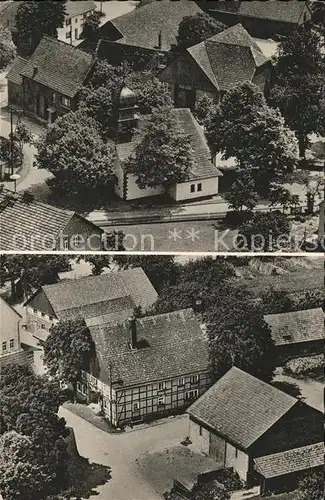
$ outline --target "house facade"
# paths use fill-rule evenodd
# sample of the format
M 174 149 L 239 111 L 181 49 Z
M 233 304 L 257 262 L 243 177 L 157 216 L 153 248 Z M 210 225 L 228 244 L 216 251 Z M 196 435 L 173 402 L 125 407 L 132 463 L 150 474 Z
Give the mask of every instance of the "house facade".
M 118 322 L 106 324 L 93 324 L 89 330 L 95 345 L 96 355 L 91 364 L 88 371 L 84 371 L 77 388 L 80 396 L 88 400 L 97 400 L 105 416 L 114 426 L 118 427 L 182 412 L 196 399 L 205 392 L 209 385 L 207 341 L 193 311 L 189 309 L 171 313 L 141 318 L 130 318 L 124 322 Z
M 93 0 L 78 1 L 74 1 L 68 0 L 65 5 L 65 19 L 63 28 L 58 28 L 58 39 L 66 43 L 73 44 L 80 39 L 80 36 L 82 32 L 85 21 L 89 15 L 96 11 L 96 4 Z
M 168 84 L 176 107 L 187 107 L 193 109 L 197 100 L 205 94 L 219 102 L 225 92 L 235 85 L 246 81 L 250 81 L 259 87 L 264 92 L 266 86 L 271 77 L 272 66 L 269 58 L 265 56 L 259 46 L 240 23 L 186 50 L 162 70 L 159 75 L 159 79 Z
M 20 332 L 22 317 L 17 311 L 0 296 L 0 316 L 1 320 L 0 325 L 0 366 L 15 364 L 28 364 L 28 359 L 25 352 L 21 346 Z
M 8 86 L 8 98 L 9 104 L 20 107 L 24 114 L 41 122 L 50 124 L 58 117 L 76 109 L 78 91 L 87 81 L 95 62 L 93 56 L 77 48 L 50 37 L 44 36 L 29 59 L 16 58 L 7 76 Z M 64 67 L 64 71 L 57 70 Z
M 264 457 L 323 442 L 322 413 L 268 384 L 234 367 L 220 379 L 198 400 L 187 410 L 189 417 L 189 435 L 195 450 L 209 456 L 225 467 L 232 467 L 239 475 L 241 479 L 250 485 L 260 484 L 260 478 L 255 467 L 255 460 L 259 457 Z

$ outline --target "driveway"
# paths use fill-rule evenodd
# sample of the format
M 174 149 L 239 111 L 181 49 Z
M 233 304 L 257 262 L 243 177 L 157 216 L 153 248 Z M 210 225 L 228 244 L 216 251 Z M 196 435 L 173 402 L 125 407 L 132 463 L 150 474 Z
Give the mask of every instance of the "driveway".
M 166 419 L 141 429 L 136 429 L 120 434 L 109 434 L 93 426 L 61 406 L 59 414 L 66 419 L 68 425 L 74 428 L 79 453 L 94 463 L 110 466 L 112 477 L 107 483 L 96 488 L 96 500 L 161 500 L 161 495 L 157 492 L 154 484 L 150 484 L 150 480 L 142 472 L 143 457 L 147 457 L 148 452 L 156 452 L 160 450 L 166 450 L 180 445 L 180 443 L 188 434 L 187 418 L 183 416 Z M 161 473 L 156 469 L 156 477 Z
M 300 388 L 301 394 L 307 404 L 323 412 L 324 410 L 324 385 L 320 382 L 315 380 L 309 379 L 303 380 L 279 373 L 274 377 L 273 381 L 286 382 L 293 384 L 295 384 Z

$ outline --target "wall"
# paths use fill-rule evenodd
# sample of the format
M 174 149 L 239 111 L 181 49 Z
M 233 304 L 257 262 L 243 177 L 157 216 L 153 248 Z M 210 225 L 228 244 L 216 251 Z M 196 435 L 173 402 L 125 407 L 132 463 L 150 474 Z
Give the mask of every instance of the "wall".
M 159 195 L 165 193 L 165 189 L 161 186 L 155 187 L 157 188 L 152 188 L 140 189 L 136 183 L 136 177 L 132 174 L 127 174 L 126 198 L 128 200 L 136 199 L 153 196 Z
M 209 448 L 210 434 L 209 430 L 205 428 L 190 418 L 189 419 L 189 436 L 192 443 L 192 448 L 195 452 L 204 454 L 208 456 L 209 454 Z
M 8 101 L 9 103 L 17 106 L 22 107 L 23 99 L 23 93 L 22 86 L 8 80 Z
M 102 239 L 103 231 L 98 226 L 98 228 L 91 224 L 85 219 L 77 215 L 74 215 L 64 230 L 58 243 L 59 244 L 58 248 L 60 249 L 75 250 L 94 251 L 102 249 Z M 81 237 L 79 246 L 73 244 L 73 237 L 78 235 L 82 236 Z M 68 248 L 63 248 L 63 237 L 67 238 L 68 244 Z
M 233 467 L 237 471 L 239 475 L 242 480 L 247 481 L 247 475 L 249 468 L 249 457 L 246 453 L 227 442 L 226 445 L 226 452 L 225 463 L 226 467 Z
M 264 93 L 266 85 L 269 81 L 271 76 L 271 69 L 269 64 L 265 64 L 261 68 L 257 68 L 257 69 L 253 78 L 252 83 L 253 83 Z
M 177 201 L 193 199 L 216 195 L 218 192 L 219 186 L 219 181 L 218 177 L 211 178 L 185 182 L 186 183 L 180 183 L 170 189 L 170 196 Z M 197 187 L 200 182 L 202 185 L 202 191 L 197 191 Z M 191 193 L 191 189 L 190 189 L 193 184 L 195 185 L 195 192 Z
M 69 43 L 73 42 L 76 40 L 78 40 L 82 32 L 85 19 L 93 10 L 86 13 L 75 16 L 71 18 L 66 17 L 64 27 L 58 29 L 58 39 L 64 42 Z M 76 28 L 78 31 L 77 38 L 75 32 Z M 71 33 L 72 37 L 69 34 Z
M 26 320 L 27 330 L 35 335 L 39 331 L 43 332 L 45 336 L 53 325 L 58 323 L 58 319 L 53 316 L 51 316 L 47 313 L 34 307 L 28 306 L 26 308 Z
M 19 322 L 21 321 L 21 317 L 12 309 L 10 305 L 0 298 L 0 356 L 19 351 L 21 348 L 20 344 L 19 329 Z M 10 341 L 13 341 L 14 346 L 10 348 Z M 6 349 L 3 349 L 3 343 L 6 343 Z

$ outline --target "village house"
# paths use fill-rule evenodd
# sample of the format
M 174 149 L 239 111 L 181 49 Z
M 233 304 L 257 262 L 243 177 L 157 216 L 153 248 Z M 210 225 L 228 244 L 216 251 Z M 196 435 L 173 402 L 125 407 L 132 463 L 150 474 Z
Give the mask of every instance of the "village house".
M 22 109 L 24 114 L 41 122 L 51 124 L 57 117 L 76 110 L 78 92 L 88 79 L 95 64 L 95 60 L 92 55 L 56 39 L 48 36 L 44 36 L 29 59 L 17 57 L 14 61 L 7 75 L 8 85 L 8 103 Z
M 287 3 L 280 0 L 256 1 L 243 1 L 229 0 L 225 1 L 209 0 L 200 3 L 201 8 L 207 11 L 213 17 L 229 26 L 233 25 L 240 22 L 252 36 L 262 38 L 273 38 L 279 36 L 288 36 L 292 34 L 294 30 L 300 26 L 309 22 L 311 18 L 311 14 L 310 1 L 291 0 Z
M 299 448 L 311 446 L 319 450 L 319 443 L 323 443 L 323 414 L 314 408 L 247 373 L 233 366 L 229 371 L 188 408 L 189 420 L 189 437 L 193 444 L 193 449 L 214 459 L 223 467 L 233 468 L 248 485 L 259 485 L 261 480 L 260 473 L 264 474 L 267 466 L 274 467 L 271 484 L 265 485 L 267 489 L 281 489 L 283 485 L 282 481 L 283 469 L 275 467 L 281 461 L 286 462 L 299 453 Z M 307 452 L 299 461 L 292 460 L 289 471 L 297 478 L 302 471 L 311 468 Z M 290 484 L 294 490 L 295 485 L 293 480 Z
M 101 40 L 98 52 L 99 57 L 104 58 L 112 64 L 118 64 L 125 59 L 130 58 L 136 53 L 138 58 L 140 53 L 144 56 L 155 55 L 163 61 L 177 45 L 177 39 L 178 27 L 180 23 L 185 16 L 192 16 L 203 11 L 194 1 L 182 0 L 175 1 L 167 0 L 161 0 L 150 3 L 109 21 L 100 28 L 100 36 Z
M 140 318 L 132 318 L 122 322 L 103 324 L 101 317 L 87 322 L 91 336 L 95 345 L 96 356 L 91 363 L 89 371 L 83 373 L 83 378 L 78 385 L 79 394 L 88 400 L 98 400 L 106 418 L 116 427 L 183 412 L 185 408 L 204 393 L 208 386 L 208 348 L 206 338 L 192 309 Z
M 274 346 L 275 356 L 278 362 L 282 364 L 293 358 L 323 354 L 324 352 L 324 313 L 321 307 L 313 309 L 275 314 L 265 315 L 264 319 L 271 329 L 271 335 L 274 342 Z
M 240 23 L 198 44 L 188 48 L 160 72 L 159 79 L 169 84 L 175 106 L 193 109 L 197 100 L 203 95 L 207 95 L 219 101 L 227 90 L 236 85 L 248 81 L 252 82 L 264 91 L 271 76 L 272 65 L 270 59 L 266 57 L 258 45 Z
M 125 271 L 113 272 L 96 276 L 89 276 L 76 279 L 67 279 L 55 284 L 45 285 L 38 290 L 25 302 L 26 312 L 26 325 L 29 332 L 41 341 L 45 341 L 49 334 L 50 328 L 61 320 L 72 319 L 81 317 L 90 322 L 92 318 L 103 317 L 106 322 L 126 319 L 132 315 L 135 308 L 140 307 L 144 311 L 154 304 L 158 295 L 142 268 L 134 268 Z
M 74 1 L 68 0 L 65 5 L 65 19 L 63 28 L 58 28 L 58 39 L 64 42 L 72 44 L 79 40 L 86 18 L 96 10 L 96 5 L 95 1 L 90 0 L 78 1 Z
M 30 192 L 14 192 L 1 186 L 0 191 L 0 247 L 2 251 L 13 250 L 17 251 L 22 250 L 40 251 L 49 250 L 101 250 L 103 246 L 103 230 L 75 212 L 61 209 L 38 201 Z
M 223 175 L 213 164 L 210 151 L 203 131 L 189 109 L 172 109 L 171 113 L 177 121 L 184 133 L 190 136 L 194 160 L 194 166 L 189 173 L 189 177 L 187 181 L 181 183 L 173 184 L 167 188 L 163 186 L 140 188 L 137 184 L 137 177 L 125 168 L 125 163 L 136 150 L 137 142 L 136 131 L 139 121 L 147 119 L 147 116 L 140 116 L 136 102 L 136 97 L 132 90 L 125 87 L 121 90 L 119 106 L 118 137 L 116 148 L 117 157 L 115 171 L 116 178 L 115 191 L 120 198 L 128 200 L 160 195 L 167 192 L 170 197 L 176 201 L 181 201 L 209 197 L 216 195 L 219 189 L 219 177 Z
M 0 326 L 0 369 L 2 366 L 16 364 L 25 365 L 29 364 L 29 361 L 25 351 L 22 349 L 20 336 L 22 316 L 8 303 L 0 296 L 0 319 L 1 317 Z

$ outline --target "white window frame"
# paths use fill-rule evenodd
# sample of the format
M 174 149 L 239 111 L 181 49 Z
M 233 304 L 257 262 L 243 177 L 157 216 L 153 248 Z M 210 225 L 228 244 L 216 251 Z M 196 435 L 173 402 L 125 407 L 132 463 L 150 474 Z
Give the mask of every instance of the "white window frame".
M 46 330 L 46 325 L 43 323 L 41 323 L 41 328 L 42 330 Z
M 186 386 L 185 385 L 185 379 L 186 378 L 182 377 L 178 379 L 177 383 L 178 387 Z
M 83 237 L 81 234 L 76 234 L 72 236 L 72 247 L 77 247 L 82 243 L 83 243 L 84 238 Z
M 197 190 L 198 192 L 202 192 L 202 183 L 198 183 L 197 186 Z
M 8 342 L 4 341 L 2 343 L 2 352 L 7 352 L 7 343 Z
M 159 382 L 158 385 L 158 391 L 160 391 L 165 390 L 166 386 L 166 383 L 164 382 Z
M 190 193 L 195 193 L 195 184 L 191 184 L 190 187 Z
M 9 348 L 10 350 L 14 349 L 15 345 L 15 341 L 14 339 L 10 339 L 9 342 Z
M 164 406 L 165 404 L 165 397 L 163 396 L 158 396 L 157 406 Z
M 63 96 L 61 96 L 61 104 L 62 106 L 67 108 L 70 109 L 71 107 L 71 99 L 67 97 Z
M 190 378 L 190 384 L 194 384 L 193 385 L 198 383 L 199 381 L 199 375 L 192 375 Z
M 132 409 L 133 407 L 132 411 L 134 412 L 138 412 L 140 410 L 140 406 L 139 402 L 133 402 L 133 406 Z
M 198 389 L 191 389 L 185 392 L 185 400 L 190 401 L 197 398 L 198 396 Z M 191 397 L 190 394 L 193 393 L 193 394 Z

